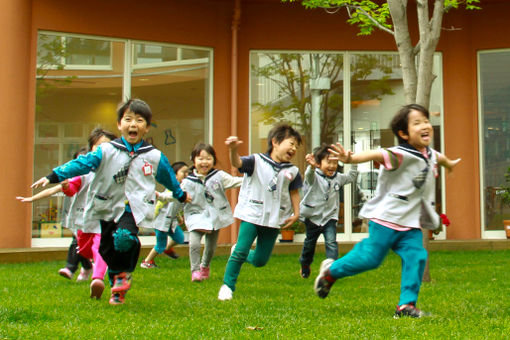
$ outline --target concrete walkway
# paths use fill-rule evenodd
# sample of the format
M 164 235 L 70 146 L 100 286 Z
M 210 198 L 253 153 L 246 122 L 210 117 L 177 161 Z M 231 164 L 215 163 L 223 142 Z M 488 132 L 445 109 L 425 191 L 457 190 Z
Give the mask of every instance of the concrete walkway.
M 67 248 L 57 247 L 52 248 L 24 248 L 0 249 L 0 263 L 16 263 L 46 261 L 65 261 L 67 257 Z M 510 240 L 433 240 L 429 242 L 429 251 L 447 251 L 478 250 L 497 250 L 510 249 Z M 300 254 L 303 243 L 299 242 L 281 243 L 277 241 L 273 254 Z M 350 250 L 355 243 L 353 242 L 339 242 L 339 250 L 340 254 L 344 254 Z M 231 245 L 226 244 L 222 245 L 218 245 L 216 255 L 225 255 L 230 254 Z M 188 245 L 180 245 L 175 247 L 176 251 L 182 256 L 188 256 Z M 143 245 L 140 257 L 145 257 L 152 247 Z M 317 253 L 325 252 L 323 243 L 317 245 Z

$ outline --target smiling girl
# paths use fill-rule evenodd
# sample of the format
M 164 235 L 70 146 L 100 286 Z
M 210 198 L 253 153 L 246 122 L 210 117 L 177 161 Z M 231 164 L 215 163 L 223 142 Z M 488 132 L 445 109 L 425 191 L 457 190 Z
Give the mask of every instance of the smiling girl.
M 192 172 L 182 182 L 182 188 L 193 197 L 192 201 L 184 206 L 184 217 L 187 228 L 190 232 L 189 251 L 191 270 L 191 280 L 196 283 L 209 278 L 210 272 L 209 266 L 217 246 L 218 237 L 220 229 L 227 227 L 234 222 L 231 208 L 225 192 L 229 188 L 240 187 L 243 177 L 234 177 L 224 171 L 213 168 L 217 160 L 214 148 L 210 144 L 198 143 L 191 152 L 191 159 L 193 163 Z M 201 248 L 201 240 L 205 234 L 205 245 L 202 259 L 200 254 Z
M 394 117 L 390 125 L 399 142 L 398 146 L 385 149 L 368 150 L 355 154 L 343 148 L 339 143 L 332 145 L 330 151 L 345 163 L 358 163 L 372 161 L 381 164 L 375 196 L 364 205 L 360 212 L 360 217 L 369 219 L 369 237 L 356 244 L 352 250 L 338 260 L 326 259 L 321 264 L 320 272 L 315 281 L 314 288 L 317 295 L 321 298 L 327 297 L 332 286 L 337 279 L 354 275 L 379 267 L 391 248 L 402 260 L 401 288 L 399 301 L 393 317 L 398 318 L 404 316 L 418 318 L 428 315 L 416 307 L 424 269 L 428 254 L 423 245 L 423 237 L 421 228 L 434 229 L 440 227 L 440 219 L 435 210 L 435 179 L 438 175 L 438 164 L 451 170 L 461 159 L 451 161 L 445 156 L 430 148 L 433 136 L 433 128 L 429 120 L 429 113 L 427 109 L 417 104 L 410 104 L 401 108 Z

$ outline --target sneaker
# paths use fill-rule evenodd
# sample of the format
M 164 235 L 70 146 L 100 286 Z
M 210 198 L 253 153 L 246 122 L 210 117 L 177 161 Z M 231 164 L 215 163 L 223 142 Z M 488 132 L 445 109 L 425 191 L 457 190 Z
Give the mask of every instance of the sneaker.
M 172 248 L 169 249 L 164 251 L 163 253 L 169 257 L 173 259 L 178 259 L 179 257 L 179 256 L 172 247 Z
M 231 300 L 232 300 L 233 296 L 233 292 L 231 288 L 224 284 L 223 284 L 220 289 L 218 295 L 218 299 L 222 301 Z
M 330 266 L 335 261 L 332 259 L 325 259 L 321 264 L 319 274 L 316 279 L 314 283 L 314 289 L 316 294 L 321 298 L 326 298 L 328 295 L 330 290 L 336 279 L 332 277 L 329 271 Z
M 117 292 L 113 292 L 109 301 L 109 304 L 113 305 L 117 305 L 124 304 L 126 291 L 121 291 Z
M 131 274 L 126 272 L 122 272 L 114 277 L 114 284 L 112 288 L 111 289 L 112 293 L 118 292 L 127 291 L 130 289 L 131 283 Z
M 194 282 L 201 282 L 203 279 L 202 274 L 201 276 L 201 271 L 193 271 L 191 277 L 191 281 Z
M 310 266 L 308 265 L 302 265 L 300 270 L 300 274 L 302 278 L 307 278 L 309 277 L 311 273 Z
M 142 261 L 140 265 L 142 269 L 143 268 L 148 269 L 152 268 L 156 268 L 158 267 L 155 262 L 156 261 L 152 260 L 150 261 Z
M 58 271 L 59 275 L 60 275 L 65 278 L 70 279 L 72 278 L 73 274 L 67 267 L 66 268 L 62 268 Z
M 209 278 L 210 274 L 210 269 L 211 268 L 207 267 L 200 266 L 200 273 L 203 281 Z
M 89 280 L 91 275 L 93 271 L 93 269 L 92 268 L 88 269 L 85 269 L 81 268 L 80 273 L 75 281 L 80 282 L 88 281 Z
M 406 317 L 419 318 L 423 317 L 430 316 L 430 313 L 429 313 L 422 311 L 414 306 L 414 304 L 406 304 L 408 305 L 397 306 L 394 316 L 395 320 L 401 317 Z
M 105 286 L 103 280 L 99 279 L 93 279 L 90 286 L 90 297 L 94 299 L 100 299 L 104 290 Z

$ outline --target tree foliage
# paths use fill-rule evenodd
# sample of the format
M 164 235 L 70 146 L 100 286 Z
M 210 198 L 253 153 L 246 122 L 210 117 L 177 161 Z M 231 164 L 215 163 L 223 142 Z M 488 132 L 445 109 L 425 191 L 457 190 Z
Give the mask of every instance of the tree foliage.
M 347 22 L 353 25 L 357 25 L 359 29 L 359 35 L 370 35 L 376 28 L 393 35 L 401 58 L 405 96 L 408 103 L 418 103 L 426 107 L 429 106 L 432 83 L 436 76 L 432 74 L 433 56 L 440 36 L 443 14 L 450 10 L 464 6 L 466 10 L 481 9 L 478 5 L 481 0 L 433 0 L 433 9 L 429 10 L 429 0 L 415 0 L 417 11 L 419 34 L 419 41 L 413 45 L 409 32 L 407 17 L 407 10 L 408 0 L 389 0 L 383 1 L 361 0 L 301 0 L 302 5 L 308 8 L 322 8 L 330 13 L 334 13 L 341 9 L 346 9 L 349 18 Z M 282 2 L 295 2 L 300 0 L 282 0 Z

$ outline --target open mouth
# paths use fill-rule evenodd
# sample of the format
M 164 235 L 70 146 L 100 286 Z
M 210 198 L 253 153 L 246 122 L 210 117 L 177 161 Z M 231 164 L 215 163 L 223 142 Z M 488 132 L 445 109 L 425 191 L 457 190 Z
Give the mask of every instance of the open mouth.
M 128 136 L 133 138 L 137 137 L 137 133 L 138 135 L 137 131 L 129 131 L 128 134 Z

